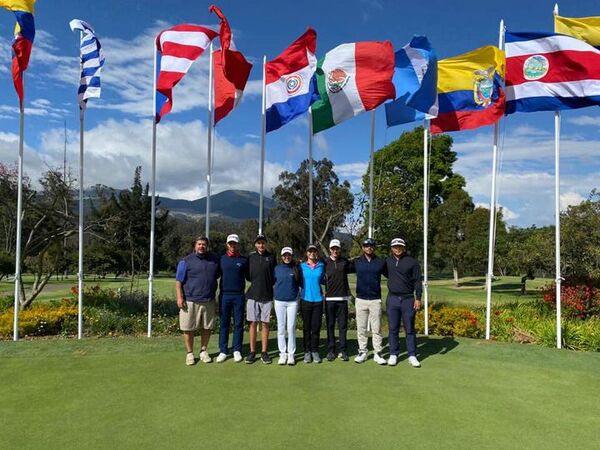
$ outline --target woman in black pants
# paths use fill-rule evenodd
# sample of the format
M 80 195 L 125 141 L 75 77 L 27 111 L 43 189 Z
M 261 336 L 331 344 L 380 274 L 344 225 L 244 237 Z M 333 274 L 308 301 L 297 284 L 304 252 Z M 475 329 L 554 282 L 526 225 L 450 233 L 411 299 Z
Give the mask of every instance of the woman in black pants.
M 324 281 L 324 264 L 318 258 L 318 253 L 317 248 L 313 243 L 307 247 L 306 256 L 306 261 L 301 263 L 300 267 L 303 280 L 301 294 L 301 303 L 300 307 L 303 320 L 303 331 L 304 349 L 305 353 L 304 362 L 309 363 L 313 362 L 320 363 L 321 359 L 318 352 L 321 323 L 322 323 L 323 301 L 323 297 L 321 285 Z

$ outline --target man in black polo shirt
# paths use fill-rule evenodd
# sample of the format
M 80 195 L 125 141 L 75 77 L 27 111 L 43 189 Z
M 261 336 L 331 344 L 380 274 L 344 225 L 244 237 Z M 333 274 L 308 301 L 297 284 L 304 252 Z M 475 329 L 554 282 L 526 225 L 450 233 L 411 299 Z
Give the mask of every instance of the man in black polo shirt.
M 415 313 L 421 308 L 421 296 L 422 292 L 421 269 L 416 259 L 406 253 L 406 242 L 400 238 L 394 238 L 391 242 L 392 255 L 387 258 L 383 273 L 388 279 L 388 295 L 386 304 L 389 326 L 389 334 L 388 339 L 390 350 L 390 355 L 387 365 L 396 366 L 399 352 L 399 338 L 400 320 L 402 320 L 406 335 L 406 344 L 408 356 L 408 362 L 414 367 L 421 367 L 416 355 Z

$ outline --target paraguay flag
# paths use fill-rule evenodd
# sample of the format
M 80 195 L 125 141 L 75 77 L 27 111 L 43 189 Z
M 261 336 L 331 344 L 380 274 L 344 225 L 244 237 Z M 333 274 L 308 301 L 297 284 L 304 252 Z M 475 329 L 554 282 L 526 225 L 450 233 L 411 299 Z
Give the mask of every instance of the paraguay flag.
M 581 108 L 600 104 L 600 50 L 579 39 L 561 34 L 547 33 L 506 33 L 506 94 L 507 100 L 506 113 L 544 111 L 552 111 Z
M 430 117 L 435 117 L 438 111 L 437 96 L 437 57 L 427 38 L 423 36 L 414 36 L 410 43 L 395 53 L 395 64 L 393 80 L 396 92 L 396 100 L 385 104 L 387 127 L 426 119 L 426 114 Z
M 266 100 L 266 132 L 276 130 L 298 116 L 306 112 L 311 104 L 318 99 L 318 95 L 314 75 L 317 63 L 316 53 L 316 31 L 310 27 L 304 34 L 297 39 L 276 58 L 266 63 L 265 68 Z
M 34 12 L 35 0 L 0 0 L 0 7 L 13 11 L 16 17 L 17 22 L 15 26 L 13 46 L 12 74 L 14 85 L 21 104 L 23 104 L 24 93 L 22 77 L 23 72 L 27 69 L 35 35 L 35 24 L 33 14 Z

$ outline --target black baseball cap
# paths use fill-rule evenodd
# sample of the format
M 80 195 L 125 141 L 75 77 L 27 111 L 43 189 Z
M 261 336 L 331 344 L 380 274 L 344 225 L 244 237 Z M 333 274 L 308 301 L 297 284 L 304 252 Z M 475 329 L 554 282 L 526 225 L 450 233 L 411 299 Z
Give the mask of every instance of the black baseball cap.
M 311 249 L 318 250 L 318 247 L 314 244 L 309 244 L 306 249 L 306 251 L 313 250 Z
M 376 244 L 374 239 L 370 238 L 367 238 L 363 240 L 362 245 L 365 246 L 375 246 Z
M 263 234 L 258 234 L 256 238 L 255 239 L 254 243 L 258 242 L 258 241 L 262 240 L 266 242 L 267 240 L 266 236 Z

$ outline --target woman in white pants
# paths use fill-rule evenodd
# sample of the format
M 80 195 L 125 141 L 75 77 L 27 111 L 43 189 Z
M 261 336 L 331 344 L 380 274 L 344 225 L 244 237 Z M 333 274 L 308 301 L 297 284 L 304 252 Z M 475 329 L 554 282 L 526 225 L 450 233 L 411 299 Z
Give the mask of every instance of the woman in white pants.
M 295 365 L 296 337 L 295 329 L 296 327 L 296 317 L 298 305 L 298 298 L 300 279 L 299 271 L 293 259 L 293 250 L 289 247 L 284 247 L 281 251 L 282 263 L 275 267 L 274 303 L 277 321 L 277 330 L 278 346 L 280 354 L 278 365 Z M 286 329 L 287 331 L 287 341 L 286 338 Z

